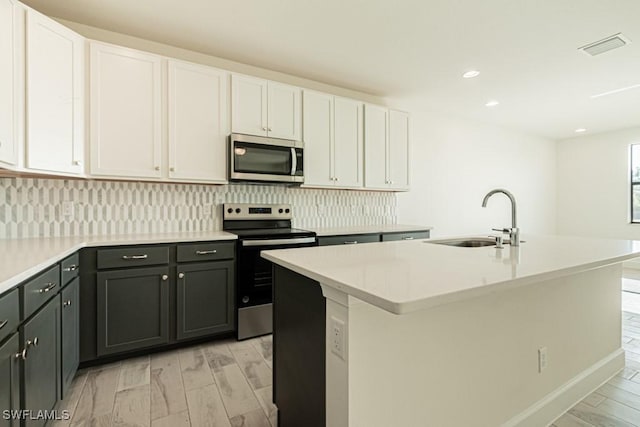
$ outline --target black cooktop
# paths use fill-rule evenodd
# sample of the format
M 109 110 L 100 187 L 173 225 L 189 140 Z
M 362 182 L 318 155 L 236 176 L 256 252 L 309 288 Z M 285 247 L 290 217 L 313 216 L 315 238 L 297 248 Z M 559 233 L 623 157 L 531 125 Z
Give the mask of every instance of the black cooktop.
M 264 228 L 260 229 L 230 230 L 224 230 L 237 235 L 241 238 L 283 238 L 306 237 L 315 237 L 316 233 L 311 231 L 292 228 Z

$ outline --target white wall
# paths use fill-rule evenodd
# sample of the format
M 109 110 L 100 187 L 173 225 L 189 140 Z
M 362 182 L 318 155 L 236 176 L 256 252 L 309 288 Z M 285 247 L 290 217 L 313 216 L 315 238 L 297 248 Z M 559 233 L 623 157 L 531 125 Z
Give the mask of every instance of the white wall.
M 558 141 L 558 218 L 557 229 L 559 234 L 631 239 L 640 239 L 640 224 L 630 224 L 630 180 L 629 145 L 633 143 L 640 143 L 640 127 Z
M 405 103 L 400 100 L 392 102 L 411 111 L 412 134 L 411 175 L 411 192 L 398 195 L 398 219 L 400 223 L 434 225 L 433 236 L 490 233 L 492 228 L 511 226 L 510 204 L 504 195 L 496 195 L 491 198 L 486 209 L 480 206 L 485 194 L 495 188 L 504 188 L 512 192 L 517 200 L 518 224 L 522 233 L 555 234 L 556 196 L 556 145 L 554 141 L 494 126 L 475 123 L 421 109 L 417 102 Z

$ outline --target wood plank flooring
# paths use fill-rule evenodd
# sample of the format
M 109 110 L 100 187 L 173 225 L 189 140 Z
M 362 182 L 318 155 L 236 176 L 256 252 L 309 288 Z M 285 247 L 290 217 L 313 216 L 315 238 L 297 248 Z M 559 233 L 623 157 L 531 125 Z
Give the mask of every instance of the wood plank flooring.
M 70 411 L 71 420 L 56 422 L 55 426 L 73 426 L 214 427 L 277 427 L 276 409 L 272 402 L 272 344 L 271 335 L 244 341 L 225 340 L 123 361 L 80 371 L 71 386 L 70 395 L 58 409 Z M 553 427 L 640 427 L 640 313 L 623 312 L 623 346 L 626 351 L 626 369 L 554 422 Z
M 82 426 L 199 427 L 275 427 L 277 423 L 276 409 L 272 402 L 272 344 L 271 335 L 240 342 L 233 340 L 216 341 L 209 343 L 132 359 L 79 371 L 71 386 L 69 398 L 60 404 L 58 410 L 69 410 L 71 420 L 55 422 L 53 426 L 68 427 Z

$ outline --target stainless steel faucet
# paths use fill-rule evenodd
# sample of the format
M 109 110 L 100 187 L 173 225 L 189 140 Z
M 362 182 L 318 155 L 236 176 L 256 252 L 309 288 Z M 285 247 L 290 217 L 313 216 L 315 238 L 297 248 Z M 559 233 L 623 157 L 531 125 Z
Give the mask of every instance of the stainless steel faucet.
M 504 189 L 494 189 L 487 194 L 484 198 L 482 203 L 482 207 L 486 207 L 489 198 L 493 195 L 497 193 L 502 193 L 506 195 L 510 200 L 511 204 L 512 216 L 512 224 L 511 228 L 493 229 L 495 231 L 499 231 L 504 233 L 508 233 L 510 238 L 510 245 L 515 246 L 519 246 L 520 242 L 519 233 L 519 229 L 517 228 L 516 215 L 516 202 L 515 198 L 512 193 Z

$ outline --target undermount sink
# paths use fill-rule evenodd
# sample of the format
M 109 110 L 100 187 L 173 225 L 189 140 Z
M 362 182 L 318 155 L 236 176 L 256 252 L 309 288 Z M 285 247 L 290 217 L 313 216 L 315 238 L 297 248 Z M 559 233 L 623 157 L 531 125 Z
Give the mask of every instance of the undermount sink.
M 425 241 L 425 243 L 439 244 L 443 245 L 461 247 L 478 247 L 495 246 L 496 242 L 495 238 L 473 237 L 468 238 L 457 238 L 453 239 L 437 240 Z

